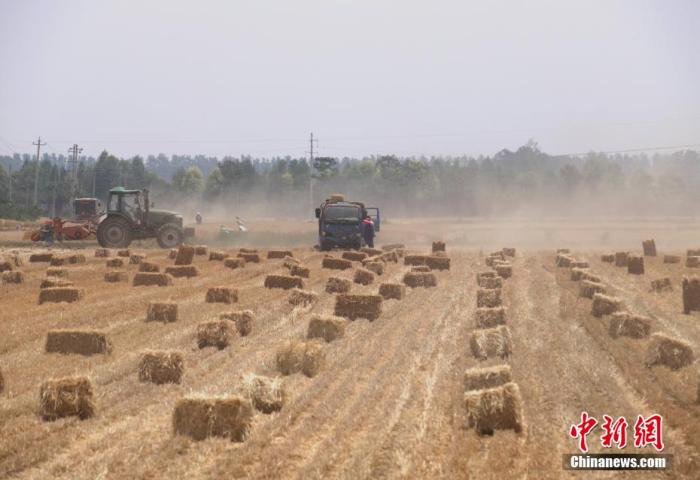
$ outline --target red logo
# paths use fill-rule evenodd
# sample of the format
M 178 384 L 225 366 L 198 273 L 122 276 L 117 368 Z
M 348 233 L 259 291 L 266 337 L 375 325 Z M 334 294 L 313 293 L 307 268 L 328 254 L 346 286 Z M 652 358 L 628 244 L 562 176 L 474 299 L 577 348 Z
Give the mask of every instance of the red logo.
M 664 448 L 663 437 L 663 421 L 661 416 L 657 414 L 654 414 L 645 419 L 640 415 L 638 416 L 634 426 L 634 445 L 638 448 L 643 448 L 651 444 L 657 451 L 662 451 Z
M 583 452 L 588 452 L 588 446 L 586 442 L 586 437 L 598 423 L 596 419 L 589 416 L 587 412 L 582 412 L 581 417 L 581 423 L 571 426 L 569 434 L 572 438 L 579 438 L 579 449 Z
M 663 435 L 663 417 L 658 414 L 653 414 L 646 418 L 638 414 L 634 427 L 634 447 L 639 448 L 644 448 L 650 445 L 660 452 L 664 450 Z M 615 419 L 607 414 L 603 416 L 604 421 L 601 425 L 602 433 L 600 440 L 602 447 L 609 448 L 615 446 L 619 449 L 625 448 L 627 444 L 627 430 L 629 425 L 625 417 Z M 580 422 L 572 425 L 569 430 L 569 436 L 578 440 L 578 447 L 581 452 L 587 453 L 589 449 L 587 439 L 598 424 L 598 420 L 584 411 L 581 415 Z

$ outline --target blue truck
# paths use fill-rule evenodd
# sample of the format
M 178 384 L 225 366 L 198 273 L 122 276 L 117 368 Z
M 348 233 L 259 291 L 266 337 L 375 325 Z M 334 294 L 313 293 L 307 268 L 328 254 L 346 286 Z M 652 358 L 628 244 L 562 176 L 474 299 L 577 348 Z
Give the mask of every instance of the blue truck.
M 318 220 L 319 238 L 319 249 L 326 251 L 334 248 L 359 249 L 365 245 L 362 229 L 362 220 L 368 215 L 373 219 L 375 232 L 379 232 L 381 220 L 379 209 L 375 207 L 367 207 L 361 202 L 346 201 L 342 195 L 334 194 L 329 197 L 320 207 L 316 208 L 315 213 Z

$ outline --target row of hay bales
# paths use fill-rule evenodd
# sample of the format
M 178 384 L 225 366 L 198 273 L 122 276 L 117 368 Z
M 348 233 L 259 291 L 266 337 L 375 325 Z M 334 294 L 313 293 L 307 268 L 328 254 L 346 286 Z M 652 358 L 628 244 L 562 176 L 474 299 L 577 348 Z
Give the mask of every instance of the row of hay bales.
M 657 365 L 666 366 L 674 371 L 694 363 L 694 352 L 690 345 L 685 341 L 673 338 L 659 332 L 652 333 L 652 318 L 631 312 L 620 298 L 608 294 L 607 289 L 600 277 L 590 272 L 588 268 L 571 268 L 571 280 L 580 282 L 579 291 L 579 297 L 592 300 L 591 309 L 591 315 L 598 318 L 609 317 L 608 331 L 610 336 L 615 339 L 625 337 L 637 340 L 649 339 L 646 350 L 645 365 L 649 368 Z M 692 297 L 698 299 L 698 309 L 700 309 L 700 281 L 696 279 L 692 288 L 697 295 Z M 670 280 L 664 279 L 658 281 L 661 286 L 670 284 Z
M 523 415 L 522 400 L 518 385 L 513 381 L 510 364 L 499 364 L 494 366 L 469 368 L 464 375 L 464 401 L 468 426 L 474 429 L 480 435 L 492 435 L 498 430 L 512 430 L 517 433 L 523 432 Z M 512 336 L 507 324 L 507 310 L 503 304 L 502 289 L 506 280 L 512 276 L 512 266 L 505 258 L 515 256 L 515 249 L 504 249 L 486 256 L 486 265 L 492 267 L 490 271 L 476 273 L 477 288 L 476 307 L 474 315 L 474 328 L 470 337 L 470 349 L 473 356 L 480 361 L 495 359 L 503 361 L 508 360 L 512 353 Z

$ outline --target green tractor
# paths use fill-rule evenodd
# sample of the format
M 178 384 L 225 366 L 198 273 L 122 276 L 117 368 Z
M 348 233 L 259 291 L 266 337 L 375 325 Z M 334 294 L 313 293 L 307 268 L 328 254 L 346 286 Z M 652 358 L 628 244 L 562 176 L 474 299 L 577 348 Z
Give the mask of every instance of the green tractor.
M 97 229 L 97 240 L 102 247 L 109 248 L 127 248 L 133 240 L 155 238 L 161 248 L 173 248 L 182 244 L 185 238 L 194 235 L 194 228 L 183 228 L 183 220 L 182 215 L 169 211 L 150 209 L 152 205 L 149 201 L 148 190 L 128 190 L 121 187 L 110 189 L 106 215 L 100 222 Z

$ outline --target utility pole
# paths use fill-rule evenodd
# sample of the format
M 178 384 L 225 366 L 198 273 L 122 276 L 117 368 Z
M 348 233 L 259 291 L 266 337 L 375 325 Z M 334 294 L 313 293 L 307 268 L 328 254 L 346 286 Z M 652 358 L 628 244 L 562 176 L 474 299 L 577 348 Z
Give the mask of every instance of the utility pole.
M 33 205 L 37 207 L 38 201 L 38 189 L 39 169 L 41 157 L 40 156 L 40 150 L 41 146 L 45 146 L 47 144 L 41 142 L 41 138 L 39 135 L 37 142 L 31 144 L 37 146 L 37 159 L 36 164 L 34 184 L 33 199 Z
M 12 186 L 13 188 L 12 181 L 12 165 L 9 165 L 8 170 L 9 168 L 9 203 L 12 203 L 13 201 L 13 193 Z
M 309 150 L 310 157 L 310 161 L 309 165 L 310 169 L 310 186 L 309 193 L 310 207 L 312 211 L 315 205 L 314 204 L 314 195 L 313 191 L 314 183 L 314 179 L 313 175 L 314 171 L 314 142 L 318 143 L 318 139 L 314 139 L 313 133 L 310 133 L 310 152 Z
M 67 151 L 71 154 L 71 158 L 69 161 L 71 165 L 71 193 L 72 197 L 75 197 L 77 189 L 77 182 L 78 160 L 78 155 L 84 150 L 75 144 Z

